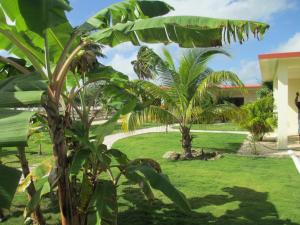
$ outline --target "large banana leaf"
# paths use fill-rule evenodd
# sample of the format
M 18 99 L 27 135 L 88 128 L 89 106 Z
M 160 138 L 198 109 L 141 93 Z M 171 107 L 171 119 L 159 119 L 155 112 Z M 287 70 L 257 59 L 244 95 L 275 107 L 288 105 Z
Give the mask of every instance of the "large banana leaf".
M 39 65 L 37 63 L 39 63 L 43 65 L 44 61 L 44 56 L 42 52 L 41 48 L 37 48 L 39 47 L 34 44 L 41 43 L 41 41 L 37 42 L 40 38 L 29 31 L 25 32 L 19 32 L 13 27 L 7 26 L 6 29 L 2 28 L 0 28 L 0 49 L 5 50 L 8 52 L 21 58 L 25 58 L 31 61 L 34 59 L 37 62 L 35 66 Z M 30 40 L 35 40 L 35 43 L 34 43 Z M 31 63 L 34 64 L 34 62 Z
M 32 62 L 32 58 L 27 57 L 31 53 L 36 60 L 43 65 L 44 63 L 44 36 L 47 35 L 48 42 L 49 54 L 53 63 L 57 62 L 60 55 L 73 30 L 66 17 L 65 16 L 64 11 L 70 8 L 64 0 L 30 0 L 29 2 L 14 0 L 0 0 L 1 5 L 6 14 L 11 20 L 15 22 L 15 26 L 10 26 L 5 19 L 4 12 L 0 8 L 0 19 L 2 25 L 0 31 L 1 49 L 5 49 L 9 52 L 22 58 L 26 58 Z M 16 38 L 16 40 L 9 39 L 9 34 Z M 23 48 L 20 52 L 20 47 Z M 16 45 L 18 42 L 20 46 Z
M 173 16 L 167 17 L 152 18 L 133 21 L 129 21 L 126 23 L 119 23 L 112 27 L 100 30 L 91 34 L 90 38 L 94 40 L 110 46 L 115 46 L 121 43 L 130 41 L 133 45 L 138 45 L 142 42 L 149 43 L 163 43 L 167 44 L 172 42 L 180 44 L 179 46 L 188 48 L 195 47 L 209 47 L 222 46 L 225 42 L 229 43 L 233 40 L 242 43 L 247 39 L 251 32 L 256 37 L 262 37 L 269 27 L 270 26 L 264 23 L 241 20 L 216 19 L 203 17 L 191 16 Z
M 6 79 L 0 81 L 0 147 L 9 146 L 25 146 L 27 142 L 29 123 L 30 119 L 35 112 L 28 112 L 17 110 L 10 109 L 13 107 L 22 107 L 26 106 L 39 105 L 41 101 L 42 93 L 46 90 L 47 86 L 46 81 L 41 78 L 38 74 L 34 74 L 30 75 L 19 75 L 10 77 Z
M 6 110 L 0 109 L 0 128 L 1 126 L 0 135 L 0 147 L 24 146 L 26 146 L 27 142 L 30 118 L 34 115 L 34 112 L 15 111 L 11 110 Z
M 0 107 L 20 107 L 36 105 L 40 104 L 42 93 L 46 90 L 47 86 L 46 81 L 41 78 L 38 74 L 33 74 L 31 75 L 23 75 L 13 76 L 6 79 L 0 81 Z
M 100 180 L 102 181 L 98 181 L 94 196 L 92 198 L 90 207 L 94 209 L 96 211 L 91 212 L 88 217 L 88 225 L 92 224 L 111 225 L 117 225 L 117 211 L 118 213 L 117 197 L 116 188 L 112 181 L 106 180 Z
M 16 22 L 16 26 L 19 31 L 25 31 L 30 30 L 42 36 L 44 31 L 49 28 L 55 27 L 59 25 L 67 22 L 65 11 L 71 10 L 71 8 L 66 0 L 29 0 L 25 1 L 17 0 L 0 0 L 1 5 L 4 10 L 6 14 L 11 20 Z
M 134 20 L 160 16 L 169 13 L 173 8 L 169 5 L 163 1 L 151 0 L 126 0 L 112 5 L 100 11 L 96 14 L 90 18 L 82 25 L 78 28 L 83 31 L 91 31 L 91 30 L 107 28 L 118 23 L 125 23 L 129 21 L 136 21 Z
M 0 164 L 0 209 L 9 209 L 15 193 L 17 189 L 21 175 L 21 171 L 17 170 L 18 169 L 8 167 Z

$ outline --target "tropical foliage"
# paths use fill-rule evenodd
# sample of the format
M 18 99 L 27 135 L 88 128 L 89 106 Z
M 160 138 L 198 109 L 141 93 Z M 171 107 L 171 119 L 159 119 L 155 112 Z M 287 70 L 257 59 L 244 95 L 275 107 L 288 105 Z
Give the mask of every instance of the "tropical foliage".
M 71 10 L 68 0 L 32 0 L 28 1 L 8 0 L 0 0 L 0 49 L 15 57 L 27 61 L 25 63 L 2 56 L 0 60 L 6 67 L 0 70 L 5 72 L 7 78 L 0 82 L 0 122 L 1 126 L 0 139 L 1 146 L 13 146 L 18 147 L 22 171 L 25 178 L 21 186 L 27 190 L 30 200 L 26 206 L 25 217 L 39 224 L 46 224 L 39 208 L 39 203 L 48 191 L 57 192 L 62 225 L 79 224 L 117 224 L 117 203 L 116 190 L 121 174 L 134 183 L 139 184 L 149 199 L 153 197 L 150 186 L 160 190 L 184 210 L 188 210 L 189 206 L 182 194 L 172 186 L 162 174 L 156 162 L 144 159 L 130 160 L 118 150 L 108 149 L 102 143 L 104 136 L 111 131 L 113 123 L 122 115 L 129 113 L 136 105 L 137 98 L 125 89 L 128 82 L 127 76 L 97 62 L 96 57 L 101 55 L 102 45 L 112 47 L 125 42 L 130 42 L 135 45 L 139 45 L 141 41 L 148 43 L 175 43 L 183 47 L 208 47 L 217 46 L 234 41 L 244 42 L 250 33 L 259 38 L 263 36 L 269 25 L 262 23 L 249 21 L 214 19 L 199 17 L 159 17 L 168 13 L 173 8 L 162 1 L 151 0 L 147 1 L 137 0 L 129 0 L 115 4 L 98 12 L 79 27 L 71 27 L 65 13 Z M 33 171 L 29 170 L 24 149 L 30 130 L 28 123 L 34 113 L 23 111 L 26 107 L 43 106 L 53 146 L 54 163 L 44 162 Z M 103 91 L 113 99 L 116 112 L 113 118 L 97 130 L 96 135 L 90 135 L 90 127 L 96 115 L 90 115 L 91 106 L 85 102 L 86 86 L 101 80 L 107 83 Z M 117 171 L 115 175 L 111 169 L 113 159 L 118 162 L 113 164 Z M 72 116 L 75 111 L 79 118 Z M 39 190 L 34 186 L 38 182 Z M 11 68 L 16 70 L 11 72 Z
M 273 82 L 264 82 L 262 86 L 257 92 L 256 94 L 258 98 L 263 98 L 269 96 L 267 95 L 272 95 L 273 91 Z
M 129 130 L 133 129 L 140 124 L 152 120 L 167 123 L 178 123 L 180 127 L 180 131 L 182 135 L 182 146 L 185 157 L 192 158 L 191 148 L 192 138 L 190 132 L 191 125 L 195 122 L 200 120 L 204 117 L 219 114 L 226 111 L 231 111 L 232 106 L 223 104 L 213 104 L 209 106 L 202 104 L 207 97 L 211 96 L 211 92 L 224 82 L 230 82 L 235 85 L 242 86 L 243 84 L 234 73 L 227 71 L 213 71 L 207 67 L 207 63 L 214 55 L 219 54 L 228 55 L 228 53 L 221 49 L 195 49 L 186 51 L 181 58 L 177 69 L 170 53 L 165 48 L 164 53 L 165 58 L 161 59 L 157 54 L 144 46 L 140 51 L 148 51 L 147 59 L 149 56 L 149 52 L 151 51 L 152 60 L 141 60 L 142 67 L 148 69 L 157 76 L 162 86 L 156 85 L 148 81 L 139 80 L 135 82 L 139 86 L 155 99 L 161 99 L 161 105 L 156 105 L 152 102 L 146 101 L 142 109 L 131 112 L 123 118 L 123 128 Z M 145 66 L 145 62 L 150 64 Z
M 258 141 L 262 140 L 265 134 L 273 131 L 276 126 L 277 122 L 276 115 L 274 112 L 274 101 L 273 96 L 269 94 L 269 95 L 258 100 L 252 103 L 249 103 L 241 107 L 241 112 L 240 110 L 236 118 L 239 125 L 243 128 L 247 129 L 251 134 L 254 140 Z

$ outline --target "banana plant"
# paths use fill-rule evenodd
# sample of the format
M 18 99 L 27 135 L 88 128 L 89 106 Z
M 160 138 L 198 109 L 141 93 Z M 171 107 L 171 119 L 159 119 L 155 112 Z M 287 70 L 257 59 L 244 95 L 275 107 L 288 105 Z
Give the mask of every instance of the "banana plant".
M 72 101 L 77 97 L 83 100 L 85 88 L 91 83 L 102 79 L 114 83 L 116 87 L 107 91 L 117 99 L 121 99 L 118 111 L 109 123 L 105 124 L 98 132 L 95 139 L 97 148 L 110 129 L 111 123 L 117 120 L 118 116 L 125 114 L 134 108 L 135 104 L 134 100 L 122 99 L 124 95 L 124 79 L 120 78 L 120 74 L 108 67 L 93 68 L 93 71 L 85 71 L 79 70 L 72 72 L 72 65 L 79 56 L 96 44 L 113 47 L 124 42 L 131 42 L 134 46 L 142 43 L 176 43 L 180 46 L 187 48 L 221 46 L 225 43 L 236 41 L 243 43 L 251 33 L 258 38 L 262 38 L 269 25 L 259 22 L 240 20 L 214 19 L 210 18 L 189 16 L 162 16 L 174 9 L 163 1 L 151 0 L 129 0 L 117 3 L 101 10 L 78 27 L 72 27 L 64 14 L 72 9 L 67 0 L 32 0 L 28 1 L 10 0 L 0 0 L 0 49 L 25 60 L 33 69 L 37 79 L 41 80 L 47 91 L 36 91 L 34 83 L 30 84 L 31 71 L 24 66 L 5 57 L 1 57 L 0 61 L 12 65 L 21 75 L 17 79 L 23 79 L 23 83 L 16 87 L 6 81 L 2 84 L 6 91 L 4 95 L 0 94 L 0 106 L 10 108 L 24 106 L 39 101 L 46 112 L 48 124 L 53 145 L 53 154 L 55 163 L 51 173 L 58 195 L 61 219 L 63 225 L 87 223 L 85 213 L 82 220 L 78 205 L 73 199 L 77 199 L 75 188 L 70 177 L 70 164 L 72 157 L 71 150 L 78 151 L 85 146 L 72 136 L 68 137 L 67 133 L 78 123 L 70 116 L 72 111 L 76 111 L 80 118 L 80 123 L 83 127 L 84 133 L 83 137 L 87 138 L 94 116 L 89 118 L 90 107 L 82 100 L 79 107 Z M 114 192 L 107 192 L 106 187 L 112 186 L 111 182 L 96 182 L 102 186 L 93 191 L 105 196 Z M 106 224 L 105 219 L 100 212 L 90 224 Z M 22 117 L 14 117 L 10 113 L 3 111 L 4 116 L 15 121 Z M 27 85 L 31 86 L 34 91 L 28 89 L 22 93 L 19 91 Z M 12 138 L 10 144 L 17 146 L 20 140 Z M 88 144 L 87 149 L 95 149 L 95 142 L 92 145 Z M 153 175 L 149 172 L 145 173 L 145 177 L 149 179 Z M 89 172 L 83 167 L 84 175 Z M 101 206 L 102 201 L 94 203 Z M 89 166 L 91 160 L 86 160 Z M 84 143 L 92 141 L 88 139 Z M 115 216 L 117 211 L 113 210 Z M 139 171 L 143 173 L 144 169 Z

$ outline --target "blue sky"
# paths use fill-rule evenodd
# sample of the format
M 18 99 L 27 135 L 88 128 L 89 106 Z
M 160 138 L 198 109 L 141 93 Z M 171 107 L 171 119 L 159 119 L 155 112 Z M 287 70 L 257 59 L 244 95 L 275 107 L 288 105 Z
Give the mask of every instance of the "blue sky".
M 236 72 L 245 83 L 251 84 L 260 82 L 260 73 L 257 55 L 264 53 L 291 51 L 300 51 L 300 0 L 165 0 L 170 4 L 175 7 L 175 11 L 170 15 L 191 15 L 238 19 L 250 19 L 268 23 L 271 27 L 265 36 L 264 40 L 259 41 L 251 37 L 249 41 L 242 45 L 238 44 L 233 44 L 225 47 L 231 54 L 232 58 L 226 58 L 223 56 L 217 56 L 210 62 L 209 66 L 215 70 L 230 70 Z M 128 74 L 131 78 L 135 78 L 130 62 L 135 58 L 138 48 L 134 47 L 127 43 L 119 46 L 113 49 L 107 48 L 104 51 L 107 56 L 103 63 L 111 65 L 115 68 Z M 119 1 L 115 0 L 84 0 L 70 0 L 73 10 L 67 14 L 73 26 L 78 25 L 103 8 Z M 166 48 L 170 49 L 175 58 L 179 58 L 182 50 L 175 45 L 171 45 Z M 162 45 L 158 44 L 149 46 L 161 54 Z

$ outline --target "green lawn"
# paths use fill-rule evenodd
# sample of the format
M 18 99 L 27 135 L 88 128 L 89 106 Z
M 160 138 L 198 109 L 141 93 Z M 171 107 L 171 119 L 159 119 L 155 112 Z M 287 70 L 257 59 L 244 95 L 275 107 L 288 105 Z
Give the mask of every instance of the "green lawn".
M 137 188 L 123 187 L 122 192 L 119 223 L 123 225 L 133 224 L 138 225 L 154 224 L 165 225 L 195 225 L 201 224 L 226 225 L 296 225 L 300 224 L 300 187 L 300 178 L 292 162 L 289 158 L 282 159 L 250 157 L 244 157 L 231 154 L 226 154 L 224 158 L 214 161 L 192 161 L 168 162 L 160 157 L 168 150 L 180 150 L 179 143 L 179 134 L 175 133 L 167 134 L 150 134 L 137 136 L 119 141 L 113 146 L 126 152 L 131 158 L 142 157 L 150 157 L 159 161 L 165 174 L 167 174 L 176 187 L 185 193 L 194 211 L 188 215 L 184 215 L 161 194 L 157 193 L 158 200 L 151 204 L 145 201 Z M 202 134 L 194 142 L 196 147 L 212 147 L 218 149 L 223 149 L 225 153 L 230 146 L 236 146 L 237 141 L 242 139 L 240 135 Z M 234 152 L 233 148 L 228 152 Z
M 163 126 L 162 124 L 158 123 L 150 122 L 152 123 L 145 123 L 143 124 L 139 127 L 137 129 L 149 128 L 159 126 Z M 115 123 L 114 129 L 112 133 L 113 134 L 124 132 L 121 127 L 121 125 L 122 124 L 118 123 L 116 125 Z M 93 125 L 92 128 L 92 132 L 94 132 L 97 128 L 100 125 Z
M 188 214 L 184 214 L 165 197 L 159 192 L 154 193 L 158 199 L 151 203 L 145 200 L 139 189 L 135 186 L 129 185 L 123 179 L 119 191 L 119 225 L 300 225 L 300 187 L 300 177 L 297 173 L 292 161 L 288 158 L 281 159 L 238 156 L 234 154 L 227 154 L 221 159 L 214 161 L 188 161 L 172 162 L 162 159 L 162 155 L 167 151 L 180 151 L 180 134 L 171 132 L 140 135 L 121 140 L 115 143 L 114 147 L 122 150 L 131 158 L 144 157 L 153 158 L 160 162 L 164 173 L 168 175 L 173 184 L 186 195 L 194 211 Z M 229 134 L 204 134 L 195 134 L 194 147 L 198 149 L 214 149 L 226 153 L 235 153 L 245 138 L 245 135 Z M 11 217 L 2 224 L 9 225 L 22 224 L 22 216 L 26 195 L 17 193 L 11 211 Z M 54 225 L 58 224 L 57 208 L 47 199 L 43 201 L 42 207 L 47 220 L 47 224 Z
M 245 131 L 245 129 L 241 128 L 237 125 L 232 123 L 219 123 L 217 124 L 193 124 L 191 128 L 193 130 L 211 130 L 228 131 Z M 174 128 L 179 128 L 179 126 L 175 126 Z

